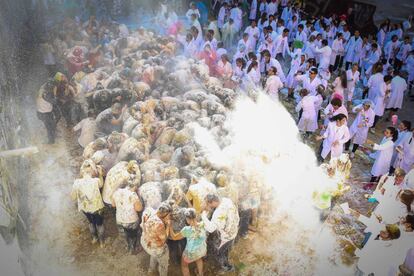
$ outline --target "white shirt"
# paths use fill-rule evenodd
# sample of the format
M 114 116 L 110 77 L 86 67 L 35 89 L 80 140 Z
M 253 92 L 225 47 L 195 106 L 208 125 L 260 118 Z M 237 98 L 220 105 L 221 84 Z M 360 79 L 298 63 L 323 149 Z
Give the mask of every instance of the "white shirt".
M 78 205 L 78 209 L 80 212 L 93 213 L 104 208 L 104 206 L 101 195 L 100 190 L 103 184 L 99 178 L 94 178 L 86 177 L 88 178 L 75 179 L 72 190 L 72 195 L 77 201 Z
M 133 223 L 137 222 L 139 218 L 134 206 L 137 201 L 139 201 L 138 195 L 127 187 L 125 188 L 119 189 L 115 191 L 112 197 L 114 203 L 116 207 L 116 220 L 118 224 L 126 224 Z
M 283 88 L 283 84 L 278 76 L 274 75 L 272 75 L 267 79 L 265 87 L 265 91 L 270 94 L 277 95 L 280 90 L 281 89 Z
M 220 247 L 226 243 L 230 241 L 234 240 L 237 235 L 238 231 L 239 221 L 240 220 L 238 210 L 232 200 L 227 198 L 221 198 L 219 206 L 215 209 L 211 219 L 209 221 L 205 212 L 203 212 L 201 217 L 207 231 L 211 233 L 218 229 L 220 234 L 221 242 Z
M 38 93 L 38 95 L 36 99 L 36 103 L 37 111 L 41 113 L 47 113 L 52 112 L 53 108 L 53 105 L 49 102 L 44 99 L 43 96 L 45 92 L 46 83 L 43 85 L 42 85 Z
M 91 142 L 95 140 L 94 133 L 95 135 L 96 129 L 96 124 L 95 119 L 91 118 L 85 118 L 76 125 L 73 129 L 75 131 L 81 130 L 80 137 L 79 135 L 78 142 L 83 148 Z

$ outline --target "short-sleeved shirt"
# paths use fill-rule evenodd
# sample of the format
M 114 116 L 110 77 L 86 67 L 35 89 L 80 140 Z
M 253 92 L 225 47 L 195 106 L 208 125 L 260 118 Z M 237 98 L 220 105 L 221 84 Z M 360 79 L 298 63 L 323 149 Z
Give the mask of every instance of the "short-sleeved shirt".
M 53 108 L 53 105 L 49 102 L 45 100 L 50 92 L 51 91 L 47 91 L 46 84 L 43 84 L 38 92 L 38 95 L 36 101 L 37 111 L 41 113 L 47 113 L 52 112 Z
M 160 255 L 164 252 L 166 245 L 166 231 L 165 226 L 161 219 L 157 216 L 156 211 L 151 208 L 147 208 L 143 213 L 141 226 L 142 230 L 141 240 L 141 244 L 147 253 L 153 256 Z
M 212 193 L 216 193 L 216 189 L 215 185 L 205 180 L 203 180 L 198 183 L 190 186 L 186 196 L 189 201 L 192 201 L 193 208 L 194 208 L 197 214 L 200 214 L 203 208 L 203 204 L 204 200 L 207 195 Z
M 125 188 L 116 190 L 113 195 L 113 200 L 115 204 L 116 208 L 116 220 L 118 224 L 126 224 L 133 223 L 137 222 L 139 218 L 137 213 L 133 205 L 139 200 L 138 196 L 135 192 L 131 191 L 127 188 Z
M 185 251 L 184 249 L 183 256 L 187 263 L 192 262 L 205 256 L 207 252 L 206 235 L 206 231 L 202 222 L 195 226 L 185 226 L 181 231 L 182 236 L 186 238 L 187 241 Z
M 72 196 L 77 199 L 78 205 L 78 210 L 88 213 L 94 213 L 100 210 L 104 207 L 100 190 L 101 186 L 102 188 L 102 183 L 99 178 L 84 178 L 80 179 L 76 179 L 73 185 Z

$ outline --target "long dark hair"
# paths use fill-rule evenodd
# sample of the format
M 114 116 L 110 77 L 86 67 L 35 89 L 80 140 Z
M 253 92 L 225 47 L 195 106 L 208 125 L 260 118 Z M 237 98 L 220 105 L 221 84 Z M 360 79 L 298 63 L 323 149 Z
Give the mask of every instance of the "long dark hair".
M 341 113 L 338 114 L 329 119 L 331 122 L 335 122 L 340 121 L 345 118 L 346 120 L 347 118 L 347 116 Z
M 414 193 L 410 190 L 403 190 L 403 191 L 400 196 L 400 200 L 405 206 L 406 204 L 407 212 L 411 212 L 412 211 L 411 206 L 414 200 Z
M 247 70 L 247 74 L 248 73 L 252 70 L 253 67 L 258 65 L 259 64 L 255 61 L 252 61 Z
M 392 141 L 395 142 L 397 141 L 398 137 L 398 130 L 397 132 L 396 128 L 392 127 L 387 127 L 387 128 L 391 133 L 392 137 Z
M 346 89 L 347 87 L 347 76 L 346 71 L 342 71 L 340 75 L 341 86 Z

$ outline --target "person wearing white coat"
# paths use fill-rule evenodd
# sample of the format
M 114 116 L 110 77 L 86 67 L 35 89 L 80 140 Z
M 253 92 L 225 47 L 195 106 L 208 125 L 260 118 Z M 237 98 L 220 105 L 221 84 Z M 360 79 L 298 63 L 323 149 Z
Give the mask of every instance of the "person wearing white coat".
M 365 144 L 366 140 L 367 140 L 369 128 L 373 125 L 375 114 L 374 110 L 372 108 L 372 102 L 369 100 L 365 100 L 362 104 L 355 106 L 351 111 L 358 114 L 357 115 L 352 124 L 350 128 L 350 139 L 345 146 L 345 150 L 348 151 L 350 147 L 352 140 L 353 147 L 349 157 L 353 158 L 355 153 L 359 146 Z
M 217 19 L 217 25 L 220 31 L 223 27 L 225 23 L 226 16 L 228 9 L 228 4 L 225 2 L 224 2 L 222 7 L 220 8 Z
M 315 68 L 311 68 L 308 75 L 302 74 L 304 75 L 297 75 L 295 79 L 300 82 L 302 82 L 302 87 L 308 90 L 310 95 L 314 96 L 318 94 L 317 93 L 316 89 L 321 83 L 321 79 L 316 75 L 318 74 L 318 70 Z
M 289 29 L 284 29 L 281 35 L 279 35 L 276 39 L 274 43 L 275 47 L 275 54 L 277 59 L 280 60 L 282 56 L 283 60 L 284 59 L 287 57 L 285 56 L 290 54 L 290 52 L 288 42 Z
M 267 4 L 266 9 L 266 13 L 269 15 L 273 15 L 277 13 L 278 8 L 278 4 L 276 0 L 272 0 L 271 2 Z
M 330 59 L 330 63 L 332 71 L 336 71 L 337 69 L 342 67 L 341 58 L 343 62 L 344 48 L 343 41 L 343 37 L 342 33 L 340 33 L 336 36 L 338 37 L 333 41 L 332 46 L 332 53 Z
M 394 164 L 395 169 L 396 168 L 400 168 L 407 172 L 410 171 L 414 164 L 414 132 L 412 132 L 411 136 L 396 148 L 398 155 Z
M 282 89 L 283 88 L 283 84 L 280 79 L 277 75 L 277 70 L 275 67 L 271 67 L 268 72 L 268 77 L 266 81 L 265 87 L 264 89 L 267 94 L 273 99 L 278 99 L 278 95 L 281 88 Z
M 286 79 L 286 78 L 281 65 L 280 64 L 276 59 L 270 57 L 270 53 L 267 51 L 265 51 L 264 56 L 264 62 L 260 62 L 260 72 L 265 74 L 271 67 L 275 67 L 277 70 L 277 74 L 282 82 L 283 83 L 285 83 Z
M 319 69 L 328 69 L 330 64 L 331 57 L 332 51 L 331 47 L 328 46 L 328 42 L 325 38 L 323 41 L 322 39 L 322 47 L 313 49 L 316 54 L 320 54 L 320 58 Z
M 396 113 L 402 106 L 404 96 L 404 92 L 407 90 L 408 86 L 405 80 L 400 75 L 399 71 L 394 70 L 394 77 L 391 82 L 391 87 L 389 100 L 386 106 L 386 110 L 390 110 L 390 114 L 389 115 L 391 119 L 392 115 Z
M 388 127 L 384 132 L 384 137 L 380 144 L 373 144 L 373 150 L 377 151 L 375 154 L 375 161 L 371 170 L 372 177 L 370 182 L 377 182 L 380 176 L 387 174 L 389 171 L 390 166 L 394 149 L 394 143 L 398 138 L 398 134 L 397 130 L 393 127 Z
M 390 84 L 392 79 L 392 77 L 388 75 L 384 77 L 384 80 L 378 90 L 376 96 L 374 103 L 375 107 L 374 108 L 375 116 L 374 123 L 372 127 L 373 128 L 375 128 L 377 123 L 381 118 L 384 114 L 385 108 L 385 103 L 389 95 L 390 88 Z
M 358 30 L 356 30 L 354 34 L 349 40 L 346 45 L 345 49 L 346 53 L 345 58 L 346 63 L 345 67 L 347 71 L 348 69 L 350 64 L 359 62 L 361 53 L 362 53 L 362 46 L 363 42 L 361 38 L 360 39 L 360 34 Z
M 383 68 L 382 65 L 376 65 L 374 69 L 373 73 L 368 80 L 367 86 L 368 90 L 368 99 L 369 99 L 374 102 L 375 99 L 377 95 L 383 86 L 384 82 L 384 76 L 382 73 Z
M 412 137 L 411 126 L 411 122 L 406 120 L 402 120 L 398 125 L 398 138 L 397 140 L 394 144 L 394 151 L 391 163 L 392 165 L 390 169 L 390 173 L 393 173 L 399 166 L 400 156 L 401 158 L 402 154 L 400 154 L 402 147 L 398 147 L 400 146 L 405 142 Z
M 288 97 L 293 98 L 293 95 L 294 89 L 297 85 L 297 80 L 296 82 L 295 76 L 299 71 L 301 72 L 305 72 L 307 67 L 306 59 L 306 55 L 302 53 L 301 49 L 296 49 L 294 53 L 291 53 L 292 61 L 290 70 L 286 79 L 286 85 L 288 88 Z
M 257 13 L 257 9 L 258 5 L 257 0 L 252 0 L 250 7 L 249 18 L 249 20 L 253 21 L 256 20 Z
M 356 83 L 359 81 L 360 77 L 360 73 L 358 70 L 358 64 L 354 63 L 352 66 L 352 68 L 347 70 L 346 72 L 347 80 L 347 89 L 348 93 L 347 98 L 348 102 L 352 103 L 352 101 L 355 89 Z
M 338 98 L 333 98 L 330 102 L 326 107 L 323 112 L 325 116 L 324 122 L 324 126 L 327 127 L 330 122 L 330 119 L 335 116 L 339 114 L 344 114 L 347 118 L 348 116 L 348 112 L 346 108 L 342 103 L 342 101 Z
M 254 20 L 252 20 L 251 25 L 246 28 L 244 32 L 249 34 L 249 38 L 252 40 L 253 50 L 257 49 L 256 48 L 256 46 L 260 36 L 260 31 L 258 27 L 257 26 L 257 22 Z
M 348 127 L 346 123 L 347 121 L 347 116 L 341 113 L 331 118 L 327 128 L 323 135 L 317 137 L 317 141 L 324 139 L 321 145 L 320 152 L 320 156 L 318 156 L 318 161 L 322 162 L 326 159 L 330 152 L 331 158 L 338 158 L 343 152 L 343 145 L 349 140 L 350 136 Z
M 318 128 L 317 119 L 318 115 L 318 111 L 316 107 L 320 104 L 320 99 L 316 96 L 310 95 L 308 89 L 302 89 L 300 92 L 302 98 L 295 108 L 296 112 L 300 113 L 302 110 L 298 124 L 299 130 L 304 132 L 308 135 L 313 132 Z
M 242 17 L 243 13 L 241 9 L 240 8 L 238 3 L 236 3 L 234 7 L 230 10 L 230 18 L 233 19 L 235 27 L 237 32 L 239 32 L 242 26 Z

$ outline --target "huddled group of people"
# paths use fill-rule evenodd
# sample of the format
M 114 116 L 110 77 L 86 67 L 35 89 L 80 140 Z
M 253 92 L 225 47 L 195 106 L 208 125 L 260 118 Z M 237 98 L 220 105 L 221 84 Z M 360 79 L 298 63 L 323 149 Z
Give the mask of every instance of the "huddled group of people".
M 348 23 L 347 15 L 310 17 L 302 11 L 300 3 L 286 0 L 213 1 L 208 22 L 199 23 L 204 15 L 193 2 L 182 20 L 165 3 L 160 6 L 163 37 L 142 28 L 132 31 L 125 25 L 91 16 L 87 22 L 66 18 L 42 46 L 44 62 L 52 78 L 40 88 L 37 99 L 38 118 L 45 124 L 50 145 L 55 142 L 57 123 L 63 115 L 67 125 L 80 132 L 78 142 L 84 149 L 79 178 L 74 181 L 72 196 L 88 220 L 93 242 L 105 246 L 104 212 L 114 214 L 116 223 L 125 235 L 129 252 L 135 252 L 138 243 L 151 256 L 150 270 L 158 269 L 160 275 L 167 275 L 169 259 L 180 258 L 183 275 L 190 275 L 189 264 L 195 262 L 198 275 L 203 275 L 203 258 L 208 255 L 216 259 L 223 273 L 235 270 L 229 259 L 229 253 L 235 240 L 248 237 L 249 231 L 257 231 L 258 215 L 266 200 L 266 193 L 259 180 L 247 175 L 236 184 L 241 187 L 238 196 L 231 193 L 231 183 L 237 179 L 224 169 L 218 169 L 208 162 L 192 136 L 188 123 L 196 121 L 226 143 L 225 115 L 238 96 L 252 96 L 252 91 L 264 91 L 273 101 L 294 102 L 298 128 L 305 140 L 321 141 L 317 156 L 320 163 L 340 157 L 347 152 L 352 160 L 359 149 L 371 148 L 374 161 L 371 171 L 371 182 L 378 182 L 375 192 L 365 200 L 379 203 L 370 219 L 361 217 L 361 222 L 367 225 L 365 245 L 359 253 L 359 269 L 365 273 L 378 273 L 384 267 L 373 265 L 371 250 L 382 250 L 389 253 L 389 243 L 398 240 L 409 244 L 414 225 L 412 208 L 414 199 L 414 131 L 409 120 L 398 120 L 398 113 L 412 88 L 414 77 L 414 52 L 412 39 L 405 35 L 409 22 L 393 24 L 388 20 L 381 24 L 377 35 L 362 34 Z M 385 128 L 382 140 L 377 143 L 368 138 L 370 132 L 375 133 L 381 119 L 393 125 Z M 399 267 L 400 273 L 414 272 L 413 254 L 409 252 L 406 261 Z

